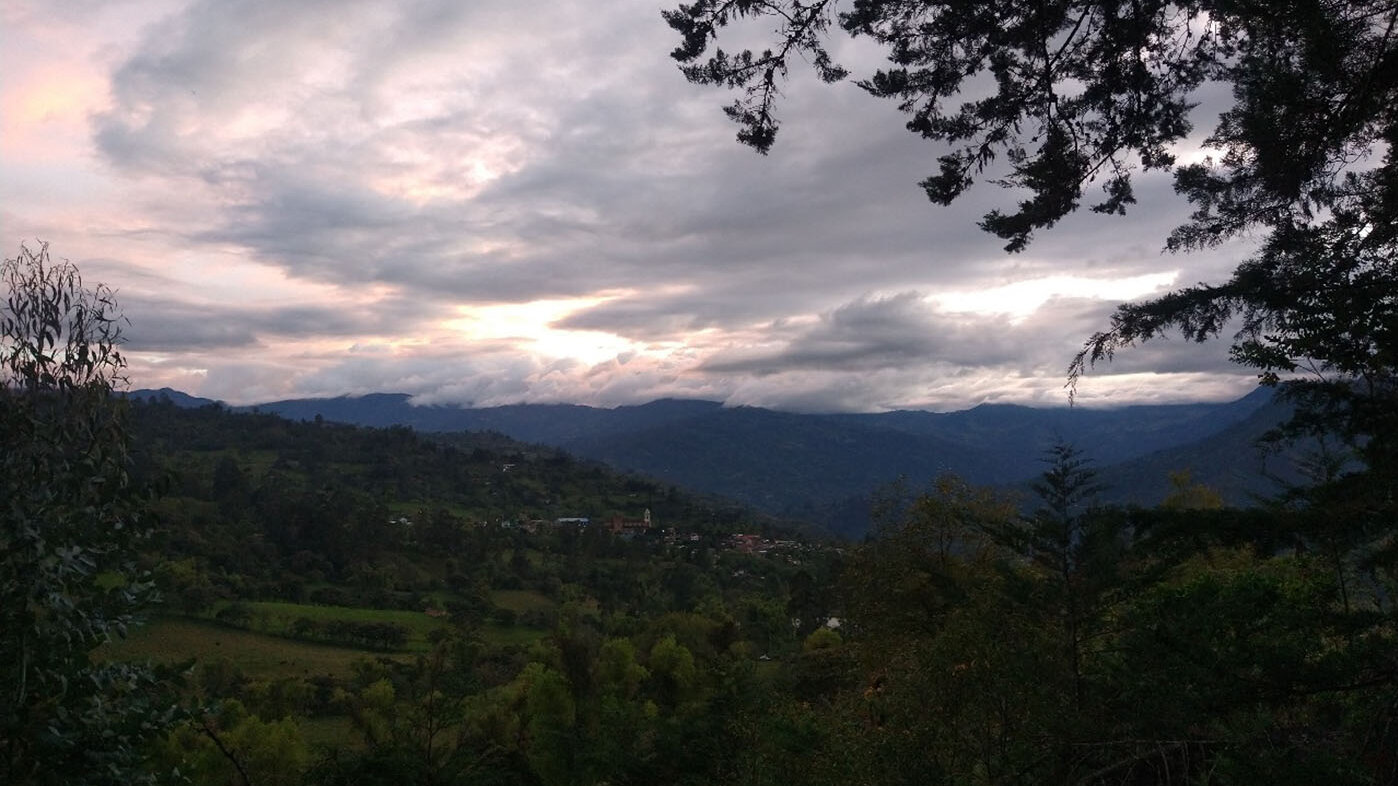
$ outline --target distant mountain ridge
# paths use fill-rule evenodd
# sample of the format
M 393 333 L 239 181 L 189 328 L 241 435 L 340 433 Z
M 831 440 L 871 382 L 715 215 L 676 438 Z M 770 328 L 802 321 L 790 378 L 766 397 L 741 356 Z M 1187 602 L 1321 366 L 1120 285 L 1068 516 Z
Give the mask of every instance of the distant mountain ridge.
M 1147 405 L 1105 410 L 1074 407 L 1040 409 L 999 403 L 951 413 L 903 411 L 874 414 L 798 414 L 753 407 L 727 407 L 713 401 L 664 399 L 640 405 L 600 408 L 566 404 L 525 404 L 480 408 L 434 405 L 414 406 L 407 394 L 285 400 L 244 407 L 300 420 L 322 419 L 373 427 L 406 426 L 422 432 L 495 431 L 517 440 L 547 445 L 702 492 L 722 495 L 779 515 L 805 515 L 837 530 L 859 532 L 858 501 L 882 485 L 904 476 L 916 486 L 946 471 L 979 485 L 1014 486 L 1041 472 L 1043 451 L 1059 440 L 1073 444 L 1095 462 L 1114 491 L 1105 495 L 1108 500 L 1153 504 L 1168 491 L 1168 472 L 1190 468 L 1194 480 L 1217 487 L 1231 503 L 1243 504 L 1271 483 L 1254 469 L 1252 441 L 1283 419 L 1288 409 L 1272 400 L 1272 390 L 1260 389 L 1236 401 L 1219 404 Z M 132 396 L 167 397 L 179 406 L 199 406 L 214 402 L 167 390 L 132 392 Z
M 1099 479 L 1108 490 L 1104 497 L 1111 502 L 1145 505 L 1156 504 L 1172 491 L 1170 474 L 1184 470 L 1189 472 L 1191 481 L 1203 483 L 1217 491 L 1230 504 L 1247 506 L 1279 491 L 1282 483 L 1293 484 L 1305 482 L 1297 462 L 1316 446 L 1314 441 L 1302 440 L 1278 450 L 1268 451 L 1258 445 L 1258 438 L 1288 421 L 1294 411 L 1293 407 L 1281 401 L 1274 401 L 1255 410 L 1247 417 L 1197 441 L 1156 451 L 1104 466 L 1099 470 Z
M 182 408 L 197 408 L 213 404 L 222 404 L 220 402 L 210 399 L 195 396 L 167 387 L 157 389 L 141 389 L 123 392 L 119 392 L 117 395 L 127 398 L 151 401 L 167 400 Z

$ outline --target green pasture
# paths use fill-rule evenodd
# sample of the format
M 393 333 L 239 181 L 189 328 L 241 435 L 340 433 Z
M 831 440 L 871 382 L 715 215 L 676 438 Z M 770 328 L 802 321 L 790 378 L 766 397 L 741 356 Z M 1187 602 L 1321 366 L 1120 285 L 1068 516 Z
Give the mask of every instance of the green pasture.
M 430 649 L 429 634 L 450 624 L 446 619 L 433 617 L 418 611 L 373 609 L 369 608 L 315 605 L 276 601 L 259 601 L 246 604 L 253 610 L 255 628 L 267 634 L 284 635 L 297 618 L 304 617 L 318 621 L 343 620 L 361 622 L 395 623 L 405 626 L 409 632 L 406 650 L 410 652 L 424 652 Z M 493 644 L 529 644 L 540 638 L 545 633 L 520 626 L 503 626 L 488 624 L 479 629 L 483 638 Z M 493 593 L 494 602 L 517 611 L 533 608 L 548 608 L 555 604 L 543 594 L 526 590 L 498 590 Z M 368 656 L 381 653 L 365 651 Z
M 150 660 L 163 663 L 178 663 L 192 658 L 201 663 L 226 658 L 253 679 L 325 675 L 335 677 L 350 676 L 353 662 L 366 658 L 384 657 L 384 653 L 291 638 L 284 635 L 297 618 L 304 617 L 319 621 L 341 620 L 401 624 L 409 630 L 408 652 L 427 652 L 431 633 L 450 624 L 422 612 L 314 605 L 272 601 L 248 602 L 253 612 L 253 630 L 233 628 L 207 619 L 183 617 L 157 617 L 144 626 L 133 630 L 127 638 L 104 644 L 92 653 L 99 660 Z M 488 624 L 479 629 L 484 639 L 495 645 L 529 645 L 546 633 L 523 627 Z M 538 593 L 525 590 L 502 590 L 495 592 L 496 603 L 516 611 L 553 606 L 552 601 Z
M 148 660 L 164 663 L 178 663 L 192 658 L 200 662 L 228 659 L 251 678 L 260 679 L 325 675 L 336 677 L 350 677 L 353 662 L 379 654 L 331 645 L 299 641 L 226 627 L 210 621 L 188 618 L 160 617 L 133 631 L 127 638 L 99 646 L 92 655 L 98 660 Z

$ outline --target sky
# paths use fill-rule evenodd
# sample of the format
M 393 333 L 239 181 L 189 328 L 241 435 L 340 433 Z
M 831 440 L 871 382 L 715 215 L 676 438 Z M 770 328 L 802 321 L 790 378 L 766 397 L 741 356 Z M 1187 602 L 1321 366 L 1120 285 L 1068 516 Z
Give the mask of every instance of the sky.
M 1015 195 L 983 182 L 950 208 L 932 205 L 918 186 L 944 150 L 907 132 L 897 108 L 847 83 L 825 85 L 795 69 L 780 108 L 783 130 L 768 157 L 741 146 L 721 109 L 733 96 L 687 83 L 668 54 L 678 42 L 655 1 L 475 0 L 3 0 L 0 11 L 0 242 L 7 258 L 39 242 L 117 292 L 126 318 L 128 373 L 133 387 L 168 387 L 237 404 L 298 397 L 400 392 L 426 403 L 565 402 L 610 407 L 676 396 L 808 412 L 965 409 L 988 401 L 1064 407 L 1067 363 L 1119 303 L 1225 277 L 1248 250 L 1237 244 L 1187 256 L 1163 252 L 1164 238 L 1189 213 L 1164 172 L 1136 176 L 1138 203 L 1124 218 L 1076 213 L 1013 256 L 974 223 L 992 207 L 1013 205 Z M 1129 349 L 1081 381 L 1076 401 L 1087 406 L 1232 400 L 1255 386 L 1255 375 L 1228 363 L 1226 340 L 1196 345 L 1176 338 Z M 881 54 L 867 42 L 835 39 L 832 53 L 858 76 L 879 66 Z M 1196 135 L 1177 152 L 1192 157 L 1213 123 L 1200 108 Z

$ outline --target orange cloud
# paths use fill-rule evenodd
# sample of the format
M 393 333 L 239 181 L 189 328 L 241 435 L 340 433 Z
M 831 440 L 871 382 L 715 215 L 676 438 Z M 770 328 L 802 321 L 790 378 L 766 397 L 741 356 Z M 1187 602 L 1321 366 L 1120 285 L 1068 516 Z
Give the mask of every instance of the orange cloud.
M 22 74 L 16 82 L 5 85 L 0 100 L 0 154 L 8 159 L 32 161 L 36 159 L 52 160 L 74 158 L 83 154 L 87 145 L 87 115 L 106 106 L 108 98 L 106 80 L 92 70 L 73 63 L 56 63 Z

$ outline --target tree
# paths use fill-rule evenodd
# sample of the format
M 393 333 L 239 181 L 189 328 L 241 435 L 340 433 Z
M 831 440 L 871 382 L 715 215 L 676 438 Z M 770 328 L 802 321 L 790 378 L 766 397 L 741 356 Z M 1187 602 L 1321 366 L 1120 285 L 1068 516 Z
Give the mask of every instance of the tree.
M 842 13 L 834 0 L 698 0 L 663 14 L 683 40 L 673 53 L 689 80 L 742 91 L 727 113 L 742 127 L 738 139 L 766 153 L 777 135 L 776 102 L 793 58 L 804 58 L 826 82 L 848 76 L 825 47 L 832 25 L 885 46 L 890 64 L 856 82 L 872 95 L 897 100 L 913 133 L 953 146 L 922 185 L 932 201 L 946 205 L 964 193 L 979 176 L 1028 196 L 1013 209 L 988 212 L 980 226 L 1007 241 L 1007 251 L 1023 251 L 1037 229 L 1045 229 L 1078 208 L 1087 186 L 1100 180 L 1103 193 L 1093 212 L 1122 215 L 1133 202 L 1132 171 L 1174 169 L 1175 189 L 1194 206 L 1193 216 L 1166 241 L 1172 251 L 1209 246 L 1246 232 L 1260 232 L 1263 246 L 1222 285 L 1202 284 L 1117 310 L 1108 329 L 1092 336 L 1068 369 L 1070 381 L 1120 349 L 1176 329 L 1195 342 L 1211 338 L 1240 321 L 1232 349 L 1234 360 L 1257 369 L 1263 384 L 1283 383 L 1303 405 L 1297 427 L 1336 430 L 1357 445 L 1382 488 L 1376 499 L 1391 495 L 1398 457 L 1398 131 L 1398 6 L 1386 0 L 1286 0 L 1238 3 L 1209 0 L 1049 0 L 1033 3 L 938 0 L 856 0 Z M 1198 89 L 1211 81 L 1232 86 L 1233 102 L 1205 143 L 1218 157 L 1179 167 L 1170 147 L 1188 138 Z M 761 53 L 708 51 L 726 26 L 753 17 L 776 20 L 773 46 Z
M 5 260 L 0 272 L 7 295 L 0 313 L 0 503 L 0 779 L 7 783 L 130 783 L 139 781 L 140 743 L 158 733 L 173 719 L 172 704 L 164 702 L 149 671 L 121 663 L 92 664 L 89 651 L 113 635 L 123 635 L 153 594 L 152 585 L 135 564 L 135 548 L 150 533 L 141 516 L 141 496 L 129 481 L 126 403 L 112 396 L 114 386 L 122 382 L 121 319 L 111 290 L 101 285 L 88 290 L 72 264 L 50 260 L 46 244 L 35 250 L 22 246 L 16 258 Z
M 848 612 L 857 625 L 866 625 L 880 629 L 895 651 L 902 637 L 915 637 L 940 625 L 943 618 L 967 599 L 967 588 L 978 582 L 985 567 L 1005 558 L 1006 551 L 1022 554 L 1022 544 L 1015 542 L 1012 549 L 1003 549 L 1000 535 L 1015 527 L 1015 506 L 1001 494 L 971 486 L 953 475 L 942 475 L 923 493 L 908 501 L 888 500 L 875 537 L 854 552 L 843 575 Z M 891 493 L 902 495 L 896 487 Z
M 1050 584 L 1063 625 L 1064 646 L 1073 682 L 1074 707 L 1080 707 L 1083 700 L 1082 660 L 1089 619 L 1097 609 L 1091 607 L 1101 589 L 1097 571 L 1091 570 L 1104 544 L 1099 519 L 1092 519 L 1084 509 L 1102 489 L 1088 459 L 1069 443 L 1059 442 L 1047 449 L 1044 461 L 1048 466 L 1031 487 L 1042 502 L 1036 511 L 1019 525 L 1030 557 L 1051 577 Z
M 302 782 L 302 776 L 310 764 L 310 750 L 295 719 L 287 716 L 269 722 L 248 712 L 240 700 L 231 699 L 219 703 L 216 712 L 209 713 L 171 733 L 156 754 L 176 767 L 194 783 L 234 786 L 291 786 Z
M 1249 549 L 1217 549 L 1177 565 L 1168 577 L 1124 600 L 1114 611 L 1116 635 L 1101 661 L 1101 679 L 1115 689 L 1102 697 L 1122 743 L 1116 756 L 1146 772 L 1157 769 L 1153 779 L 1135 776 L 1135 783 L 1392 784 L 1398 741 L 1393 732 L 1395 694 L 1392 684 L 1395 663 L 1391 637 L 1367 615 L 1353 615 L 1340 609 L 1338 584 L 1327 574 L 1319 555 L 1258 558 Z M 1165 763 L 1171 770 L 1162 773 L 1155 762 Z
M 1225 503 L 1219 492 L 1205 484 L 1192 481 L 1191 470 L 1186 469 L 1168 473 L 1171 486 L 1171 491 L 1160 503 L 1161 508 L 1169 510 L 1219 510 L 1225 508 Z
M 574 763 L 578 755 L 574 726 L 577 713 L 571 689 L 565 677 L 559 672 L 543 667 L 529 687 L 526 713 L 529 719 L 527 725 L 529 740 L 527 755 L 531 770 L 545 786 L 563 786 L 574 782 Z
M 842 580 L 848 601 L 843 625 L 867 677 L 863 689 L 836 705 L 851 723 L 835 735 L 855 738 L 852 748 L 869 752 L 852 773 L 853 779 L 873 783 L 1070 783 L 1055 767 L 1081 721 L 1075 705 L 1075 666 L 1065 645 L 1066 617 L 1055 577 L 1036 560 L 1030 561 L 1032 525 L 1019 517 L 1012 502 L 945 476 L 901 511 L 872 540 L 854 548 Z

